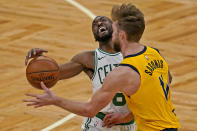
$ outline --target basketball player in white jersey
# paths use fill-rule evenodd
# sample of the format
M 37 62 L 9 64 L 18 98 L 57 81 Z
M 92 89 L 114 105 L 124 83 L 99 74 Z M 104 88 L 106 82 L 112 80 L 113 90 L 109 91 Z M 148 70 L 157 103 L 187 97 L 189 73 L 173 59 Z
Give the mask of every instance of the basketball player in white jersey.
M 74 56 L 71 61 L 64 64 L 60 66 L 60 75 L 59 80 L 70 78 L 78 74 L 83 71 L 88 75 L 91 80 L 93 89 L 93 94 L 100 88 L 102 87 L 103 81 L 107 74 L 115 68 L 123 60 L 121 52 L 115 52 L 112 47 L 112 35 L 113 31 L 112 27 L 112 23 L 110 19 L 104 16 L 98 16 L 93 20 L 92 27 L 92 31 L 94 35 L 95 40 L 99 42 L 99 47 L 94 51 L 89 51 L 83 52 Z M 117 92 L 113 100 L 94 117 L 90 118 L 86 117 L 82 126 L 83 131 L 134 131 L 134 122 L 132 113 L 129 110 L 127 106 L 126 101 L 122 93 Z M 47 52 L 47 50 L 36 48 L 32 48 L 28 53 L 26 57 L 25 64 L 27 65 L 29 59 L 42 54 L 43 52 Z

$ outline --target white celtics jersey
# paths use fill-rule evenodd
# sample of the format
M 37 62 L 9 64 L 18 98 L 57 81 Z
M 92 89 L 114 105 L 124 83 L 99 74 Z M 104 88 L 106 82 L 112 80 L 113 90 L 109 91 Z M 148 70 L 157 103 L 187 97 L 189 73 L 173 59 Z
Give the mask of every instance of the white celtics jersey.
M 132 121 L 128 123 L 122 123 L 119 125 L 114 126 L 111 128 L 103 127 L 103 121 L 105 114 L 118 112 L 125 113 L 130 112 L 126 103 L 126 101 L 122 93 L 121 92 L 117 92 L 112 101 L 105 107 L 95 116 L 92 118 L 85 117 L 87 118 L 85 118 L 83 123 L 82 126 L 83 131 L 134 131 L 135 124 L 132 123 L 135 121 Z M 95 58 L 94 56 L 95 67 L 94 74 L 91 80 L 93 89 L 93 95 L 100 87 L 101 89 L 104 80 L 108 73 L 109 73 L 116 67 L 117 67 L 122 60 L 123 58 L 121 53 L 120 52 L 112 54 L 108 53 L 104 51 L 99 48 L 98 47 L 95 51 Z
M 123 58 L 121 53 L 120 52 L 112 54 L 108 53 L 104 51 L 99 48 L 98 47 L 95 51 L 95 68 L 94 75 L 91 80 L 92 81 L 93 93 L 94 94 L 98 89 L 102 87 L 103 82 L 108 73 L 109 73 L 116 67 L 117 67 L 122 60 Z M 122 93 L 118 92 L 117 93 L 114 97 L 112 101 L 104 108 L 99 112 L 101 112 L 105 113 L 120 112 L 124 113 L 126 112 L 130 112 L 127 106 L 126 101 Z

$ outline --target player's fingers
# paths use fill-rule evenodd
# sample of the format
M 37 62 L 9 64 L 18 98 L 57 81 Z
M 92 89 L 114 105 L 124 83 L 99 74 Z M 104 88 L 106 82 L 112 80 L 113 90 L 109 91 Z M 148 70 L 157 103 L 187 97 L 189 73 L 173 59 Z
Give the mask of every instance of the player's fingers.
M 28 52 L 28 58 L 31 58 L 32 54 L 32 50 Z
M 108 121 L 105 126 L 106 127 L 108 128 L 112 126 L 113 125 L 115 124 L 113 123 L 112 123 L 109 121 Z
M 39 100 L 37 99 L 24 99 L 23 102 L 39 102 Z
M 29 96 L 38 98 L 38 95 L 30 93 L 25 93 L 26 96 Z
M 103 120 L 102 126 L 105 127 L 108 123 L 109 122 L 105 120 L 104 122 Z
M 47 53 L 48 51 L 44 49 L 38 48 L 36 48 L 36 55 L 42 55 L 42 53 Z
M 27 65 L 28 61 L 28 56 L 26 56 L 25 61 L 25 65 Z
M 30 56 L 31 51 L 29 51 L 26 56 L 25 63 L 26 66 L 28 62 L 28 59 L 29 61 L 31 54 Z
M 39 104 L 36 102 L 32 103 L 26 105 L 28 106 L 33 106 Z
M 35 57 L 36 53 L 36 48 L 33 48 L 32 51 L 32 52 Z
M 41 49 L 40 47 L 39 52 L 43 53 L 41 52 L 43 52 L 47 53 L 48 51 L 44 49 Z
M 110 123 L 110 118 L 106 119 L 105 120 L 104 122 L 103 120 L 103 126 L 108 126 Z
M 44 106 L 43 104 L 39 104 L 37 105 L 33 106 L 36 108 Z
M 115 126 L 115 124 L 112 124 L 112 123 L 108 125 L 107 128 L 112 128 L 110 127 Z
M 105 115 L 103 122 L 107 122 L 109 118 L 110 119 L 112 115 L 113 114 L 109 114 Z
M 46 91 L 48 94 L 49 92 L 49 90 L 44 83 L 44 82 L 41 81 L 40 86 L 41 84 L 42 89 Z
M 106 116 L 105 114 L 104 120 L 107 119 L 111 118 L 112 116 L 112 114 L 107 114 Z
M 44 49 L 36 48 L 34 48 L 30 50 L 27 54 L 25 61 L 25 65 L 27 65 L 29 59 L 34 57 L 37 56 L 41 55 L 43 52 L 47 53 L 48 51 Z

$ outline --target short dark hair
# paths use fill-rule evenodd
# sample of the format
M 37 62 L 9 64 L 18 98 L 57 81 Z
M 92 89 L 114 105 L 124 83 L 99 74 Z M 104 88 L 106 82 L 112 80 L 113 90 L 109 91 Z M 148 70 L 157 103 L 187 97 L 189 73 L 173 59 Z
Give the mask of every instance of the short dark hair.
M 139 40 L 140 40 L 145 28 L 145 22 L 143 13 L 137 8 L 132 4 L 131 3 L 127 4 L 117 5 L 113 6 L 111 13 L 112 19 L 113 21 L 117 21 L 118 28 L 126 32 L 128 41 L 139 42 Z

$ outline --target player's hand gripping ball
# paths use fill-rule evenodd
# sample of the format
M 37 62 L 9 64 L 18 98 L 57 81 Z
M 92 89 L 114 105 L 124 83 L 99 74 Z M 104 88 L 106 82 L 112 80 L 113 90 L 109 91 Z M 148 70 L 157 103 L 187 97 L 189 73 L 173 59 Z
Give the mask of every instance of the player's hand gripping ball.
M 38 56 L 31 60 L 27 66 L 26 71 L 26 77 L 29 83 L 34 87 L 40 89 L 42 89 L 40 85 L 40 82 L 43 81 L 45 85 L 49 88 L 50 88 L 56 84 L 58 80 L 59 74 L 59 67 L 55 60 L 52 59 L 46 56 Z

